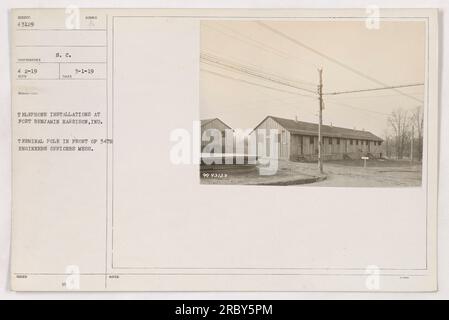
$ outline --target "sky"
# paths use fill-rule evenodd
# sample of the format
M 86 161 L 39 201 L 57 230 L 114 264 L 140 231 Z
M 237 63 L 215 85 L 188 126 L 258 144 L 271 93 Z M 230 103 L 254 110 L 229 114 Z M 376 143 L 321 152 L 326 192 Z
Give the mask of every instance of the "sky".
M 233 128 L 253 128 L 268 115 L 318 123 L 318 101 L 315 94 L 319 80 L 317 68 L 323 68 L 323 93 L 378 88 L 383 86 L 337 64 L 335 60 L 374 79 L 390 86 L 425 83 L 426 27 L 424 21 L 381 21 L 378 29 L 368 29 L 363 21 L 262 21 L 262 25 L 256 21 L 201 21 L 201 52 L 203 56 L 200 74 L 200 119 L 219 118 Z M 388 116 L 393 110 L 401 108 L 410 112 L 423 105 L 425 89 L 423 85 L 398 89 L 404 93 L 411 95 L 413 99 L 392 90 L 385 90 L 325 96 L 325 107 L 323 111 L 323 124 L 367 130 L 381 137 L 385 136 Z

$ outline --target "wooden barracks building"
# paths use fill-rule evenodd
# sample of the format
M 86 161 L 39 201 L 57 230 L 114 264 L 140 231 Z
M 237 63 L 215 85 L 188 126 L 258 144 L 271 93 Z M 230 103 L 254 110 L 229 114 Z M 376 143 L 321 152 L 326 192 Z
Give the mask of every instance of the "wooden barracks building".
M 279 144 L 279 159 L 298 161 L 299 160 L 317 160 L 318 154 L 318 124 L 299 121 L 275 117 L 271 116 L 267 116 L 260 124 L 256 126 L 255 130 L 266 130 L 265 136 L 269 137 L 269 129 L 277 129 L 279 133 L 277 137 Z M 356 130 L 326 125 L 322 125 L 321 132 L 322 132 L 323 152 L 322 156 L 324 160 L 358 159 L 362 156 L 368 156 L 374 158 L 380 158 L 382 155 L 381 145 L 383 140 L 370 132 L 362 130 Z M 257 142 L 264 138 L 260 131 L 257 137 Z M 265 141 L 268 147 L 270 141 Z

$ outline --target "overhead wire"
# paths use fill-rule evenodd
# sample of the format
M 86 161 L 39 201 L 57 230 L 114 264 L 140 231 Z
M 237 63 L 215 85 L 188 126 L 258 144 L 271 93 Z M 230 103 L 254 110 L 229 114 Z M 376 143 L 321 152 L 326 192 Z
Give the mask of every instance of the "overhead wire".
M 229 63 L 224 60 L 224 59 L 216 57 L 212 57 L 206 54 L 202 53 L 201 56 L 201 61 L 218 65 L 235 70 L 236 71 L 248 74 L 254 77 L 274 82 L 283 85 L 303 91 L 308 93 L 317 94 L 315 90 L 308 89 L 297 85 L 291 82 L 281 78 L 277 78 L 270 75 L 265 74 L 262 72 L 255 71 L 241 66 L 237 66 Z
M 290 36 L 282 32 L 277 29 L 270 26 L 265 23 L 260 21 L 256 21 L 255 23 L 269 31 L 294 43 L 301 47 L 318 55 L 358 75 L 359 76 L 369 80 L 378 84 L 387 88 L 389 85 L 372 77 L 332 57 L 313 48 Z M 417 98 L 407 94 L 401 91 L 396 88 L 390 88 L 393 90 L 401 94 L 402 95 L 419 102 L 422 103 L 423 101 Z
M 237 81 L 251 85 L 260 87 L 285 93 L 287 93 L 293 95 L 305 97 L 315 99 L 317 99 L 317 97 L 312 96 L 286 90 L 269 86 L 262 84 L 249 81 L 244 79 L 232 77 L 232 76 L 225 75 L 221 73 L 216 72 L 204 69 L 201 69 L 201 71 L 217 76 L 228 79 L 232 80 Z
M 229 32 L 224 31 L 216 26 L 212 26 L 209 24 L 205 24 L 206 28 L 208 28 L 217 32 L 225 35 L 229 37 L 240 41 L 241 42 L 254 46 L 266 52 L 288 60 L 295 60 L 299 64 L 316 69 L 319 67 L 316 64 L 306 61 L 298 57 L 291 54 L 278 49 L 244 34 L 236 32 L 236 31 L 229 27 L 221 26 Z M 231 32 L 232 34 L 228 33 Z
M 363 92 L 375 91 L 392 89 L 403 88 L 411 87 L 420 86 L 424 85 L 424 83 L 413 83 L 415 84 L 410 84 L 391 86 L 381 87 L 365 89 L 351 90 L 345 91 L 331 92 L 323 93 L 323 95 L 336 95 L 347 94 Z

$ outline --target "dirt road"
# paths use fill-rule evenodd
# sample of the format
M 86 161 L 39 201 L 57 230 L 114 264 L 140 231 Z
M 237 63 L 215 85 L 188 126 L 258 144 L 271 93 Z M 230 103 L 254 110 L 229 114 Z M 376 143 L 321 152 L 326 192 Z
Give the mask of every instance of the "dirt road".
M 420 186 L 422 177 L 421 164 L 415 164 L 411 165 L 408 161 L 386 160 L 382 161 L 376 160 L 369 160 L 365 169 L 362 161 L 339 161 L 324 163 L 324 172 L 327 176 L 326 180 L 317 182 L 309 185 L 314 186 L 349 187 L 381 187 Z M 317 164 L 304 164 L 300 163 L 299 167 L 304 166 L 306 170 L 312 170 Z
M 232 169 L 225 178 L 217 179 L 201 179 L 202 183 L 209 184 L 258 184 L 265 185 L 269 184 L 278 185 L 289 185 L 302 184 L 308 186 L 349 187 L 413 187 L 420 186 L 422 173 L 421 164 L 415 164 L 411 165 L 409 161 L 387 160 L 368 160 L 367 167 L 363 167 L 363 162 L 358 160 L 341 160 L 343 161 L 324 162 L 324 173 L 327 179 L 322 179 L 322 175 L 319 174 L 316 163 L 305 163 L 286 161 L 279 161 L 279 166 L 276 174 L 272 176 L 260 176 L 257 172 L 250 174 L 241 175 L 233 174 Z

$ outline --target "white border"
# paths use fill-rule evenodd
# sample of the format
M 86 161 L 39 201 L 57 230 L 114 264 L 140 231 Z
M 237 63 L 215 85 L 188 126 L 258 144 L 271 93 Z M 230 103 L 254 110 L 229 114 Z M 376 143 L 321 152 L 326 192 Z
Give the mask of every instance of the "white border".
M 235 299 L 244 298 L 285 298 L 322 298 L 326 299 L 345 298 L 449 298 L 449 276 L 444 272 L 439 273 L 439 292 L 423 294 L 418 293 L 394 294 L 378 293 L 374 294 L 360 293 L 226 293 L 74 293 L 69 295 L 65 293 L 13 293 L 9 291 L 9 246 L 10 224 L 10 111 L 9 84 L 9 66 L 8 9 L 14 7 L 62 7 L 66 5 L 77 5 L 81 7 L 118 7 L 111 1 L 53 1 L 5 0 L 0 3 L 3 26 L 0 30 L 3 42 L 0 53 L 0 74 L 2 85 L 0 89 L 0 118 L 2 122 L 0 126 L 0 184 L 0 299 L 59 298 L 118 298 L 171 298 L 211 299 L 218 298 L 224 299 L 231 298 Z M 171 7 L 196 8 L 205 7 L 216 8 L 220 7 L 235 8 L 255 7 L 264 8 L 335 8 L 335 1 L 291 1 L 262 1 L 254 2 L 229 0 L 222 1 L 152 1 L 152 7 Z M 363 8 L 368 5 L 374 4 L 384 8 L 391 7 L 417 8 L 428 7 L 440 7 L 440 41 L 440 56 L 444 58 L 444 36 L 447 32 L 444 20 L 448 14 L 449 4 L 431 0 L 425 1 L 376 1 L 375 3 L 367 1 L 347 1 L 339 1 L 339 7 Z M 439 220 L 439 270 L 449 270 L 449 243 L 448 239 L 449 223 L 448 218 L 440 213 Z M 440 146 L 447 146 L 440 150 L 440 194 L 446 194 L 448 177 L 449 177 L 446 161 L 449 155 L 445 135 L 440 136 Z M 441 75 L 440 88 L 447 88 L 448 71 L 442 58 L 440 64 Z M 127 1 L 122 3 L 121 7 L 125 8 L 140 7 L 148 7 L 144 1 Z M 445 132 L 448 124 L 443 106 L 440 111 L 441 126 L 441 132 Z M 443 197 L 439 201 L 439 212 L 444 214 L 449 204 L 447 198 Z M 440 105 L 445 106 L 447 98 L 447 92 L 441 91 L 440 96 Z

